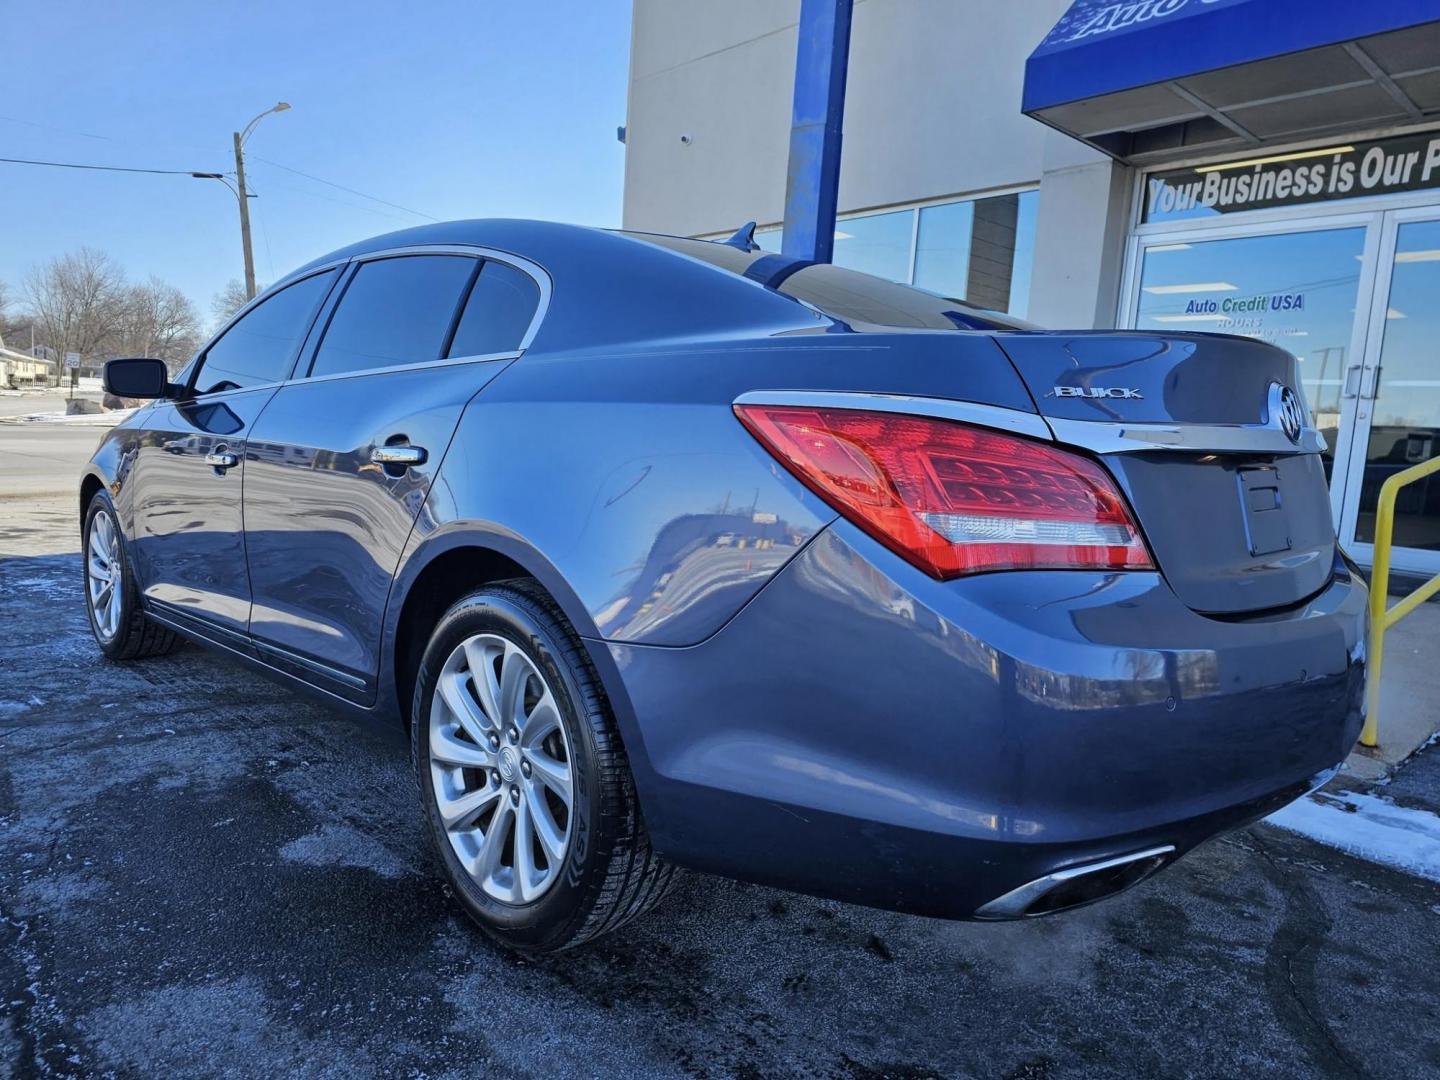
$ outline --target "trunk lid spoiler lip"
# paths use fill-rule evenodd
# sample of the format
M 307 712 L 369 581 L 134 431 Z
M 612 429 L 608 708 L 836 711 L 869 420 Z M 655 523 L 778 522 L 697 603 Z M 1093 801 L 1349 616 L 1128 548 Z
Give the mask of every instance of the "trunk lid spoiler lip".
M 1323 434 L 1313 427 L 1304 427 L 1294 441 L 1283 431 L 1275 417 L 1267 424 L 1207 424 L 1077 420 L 1045 417 L 1058 442 L 1080 446 L 1102 455 L 1128 452 L 1165 450 L 1201 453 L 1237 453 L 1277 455 L 1316 454 L 1328 448 Z
M 1210 424 L 1064 419 L 987 404 L 952 399 L 878 393 L 789 389 L 776 389 L 745 392 L 733 400 L 736 405 L 754 404 L 845 408 L 928 416 L 1000 430 L 1045 441 L 1080 447 L 1099 455 L 1146 451 L 1288 455 L 1321 453 L 1328 446 L 1322 433 L 1307 425 L 1294 441 L 1282 430 L 1277 410 L 1271 409 L 1267 424 Z

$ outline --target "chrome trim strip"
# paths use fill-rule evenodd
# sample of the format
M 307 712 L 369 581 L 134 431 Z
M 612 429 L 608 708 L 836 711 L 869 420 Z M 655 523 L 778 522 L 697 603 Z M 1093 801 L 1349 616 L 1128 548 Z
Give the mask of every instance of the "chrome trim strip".
M 865 392 L 842 392 L 795 390 L 758 390 L 742 394 L 733 401 L 737 405 L 765 405 L 811 407 L 863 410 L 925 416 L 1001 430 L 1048 442 L 1052 440 L 1051 432 L 1040 415 L 984 404 L 946 399 Z
M 460 365 L 515 360 L 521 355 L 519 351 L 479 356 L 449 357 L 416 363 L 389 365 L 383 367 L 337 372 L 315 376 L 302 376 L 273 385 L 283 387 L 298 384 L 316 383 L 358 378 L 374 375 L 379 375 Z
M 1085 448 L 1099 455 L 1150 450 L 1164 450 L 1209 453 L 1257 453 L 1279 455 L 1319 453 L 1327 446 L 1319 430 L 1309 427 L 1302 430 L 1298 442 L 1292 442 L 1280 428 L 1278 422 L 1262 425 L 1233 425 L 1074 420 L 1046 417 L 1057 441 Z
M 201 394 L 189 399 L 162 399 L 175 403 L 197 402 L 210 403 L 249 393 L 282 388 L 294 385 L 334 381 L 460 365 L 490 363 L 500 361 L 513 361 L 523 354 L 517 351 L 504 353 L 458 357 L 447 357 L 429 361 L 339 372 L 316 376 L 300 376 L 282 381 L 259 384 L 206 394 Z
M 1022 885 L 985 904 L 975 912 L 975 917 L 981 919 L 1013 919 L 1026 917 L 1025 912 L 1034 902 L 1060 885 L 1076 878 L 1135 862 L 1172 854 L 1176 850 L 1174 846 L 1167 844 L 1096 862 L 1065 868 Z

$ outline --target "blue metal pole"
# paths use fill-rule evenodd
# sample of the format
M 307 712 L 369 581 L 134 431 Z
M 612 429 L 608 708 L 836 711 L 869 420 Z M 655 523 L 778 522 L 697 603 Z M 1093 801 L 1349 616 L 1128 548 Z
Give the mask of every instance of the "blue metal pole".
M 785 204 L 783 254 L 820 263 L 832 260 L 838 193 L 842 127 L 853 0 L 802 0 L 800 15 Z

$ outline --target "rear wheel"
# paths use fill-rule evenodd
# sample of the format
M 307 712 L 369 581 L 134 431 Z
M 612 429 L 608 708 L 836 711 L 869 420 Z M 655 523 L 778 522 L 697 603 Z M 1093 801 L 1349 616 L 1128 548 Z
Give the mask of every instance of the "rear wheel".
M 103 490 L 94 496 L 87 511 L 83 539 L 83 554 L 87 611 L 93 635 L 105 655 L 111 659 L 128 660 L 169 653 L 181 643 L 178 636 L 148 618 L 141 607 L 138 588 L 113 505 Z
M 437 625 L 421 664 L 412 714 L 412 748 L 425 815 L 445 874 L 467 911 L 489 934 L 508 946 L 531 951 L 550 951 L 578 945 L 648 910 L 664 893 L 673 872 L 650 848 L 615 723 L 583 647 L 552 600 L 531 581 L 516 580 L 489 587 L 456 603 Z

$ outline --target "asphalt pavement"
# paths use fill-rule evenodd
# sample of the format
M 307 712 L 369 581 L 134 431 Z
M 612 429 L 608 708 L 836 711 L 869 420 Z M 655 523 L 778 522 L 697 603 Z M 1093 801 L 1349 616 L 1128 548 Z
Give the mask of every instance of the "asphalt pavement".
M 1264 825 L 1211 842 L 1156 879 L 1106 904 L 1023 924 L 957 924 L 891 914 L 690 874 L 654 914 L 581 951 L 534 961 L 502 953 L 469 925 L 436 876 L 421 828 L 407 751 L 397 731 L 358 725 L 195 647 L 134 665 L 105 662 L 91 642 L 82 605 L 76 507 L 71 495 L 0 501 L 0 1076 L 829 1077 L 1440 1077 L 1440 885 L 1379 867 Z M 1440 759 L 1403 770 L 1406 798 L 1436 804 Z
M 113 422 L 114 417 L 96 416 L 67 421 L 15 424 L 11 419 L 24 414 L 64 411 L 65 405 L 63 396 L 31 392 L 19 395 L 11 393 L 0 395 L 0 529 L 11 510 L 3 504 L 10 501 L 78 491 L 77 478 L 105 432 L 104 424 Z

